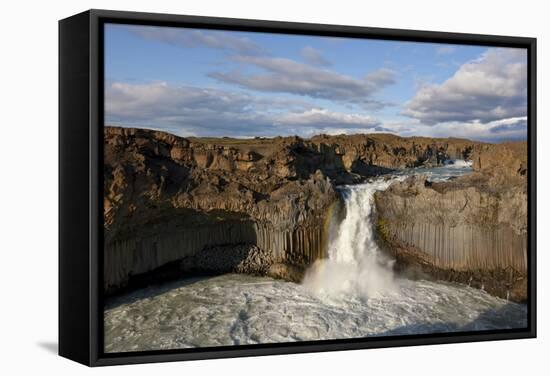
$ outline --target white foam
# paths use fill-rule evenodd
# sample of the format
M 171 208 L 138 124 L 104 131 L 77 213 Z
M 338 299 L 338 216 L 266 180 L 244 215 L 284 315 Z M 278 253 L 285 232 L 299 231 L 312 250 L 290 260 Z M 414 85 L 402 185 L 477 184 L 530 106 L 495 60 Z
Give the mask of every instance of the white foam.
M 162 288 L 149 288 L 110 301 L 105 313 L 105 351 L 113 352 L 283 342 L 442 332 L 515 328 L 526 327 L 526 306 L 490 296 L 483 291 L 465 286 L 424 281 L 394 280 L 401 293 L 397 295 L 380 295 L 366 299 L 346 294 L 322 297 L 301 285 L 263 277 L 230 274 L 201 280 L 188 280 L 168 284 Z
M 392 271 L 392 261 L 380 251 L 374 239 L 372 218 L 373 196 L 377 190 L 386 189 L 392 181 L 380 179 L 370 183 L 342 188 L 346 205 L 346 214 L 342 223 L 336 225 L 329 243 L 328 259 L 317 262 L 307 274 L 303 285 L 260 277 L 230 274 L 212 278 L 187 280 L 165 284 L 161 287 L 148 288 L 110 300 L 105 311 L 105 352 L 115 352 L 298 341 L 442 332 L 515 328 L 525 327 L 527 323 L 527 306 L 509 302 L 489 295 L 483 291 L 465 286 L 439 282 L 417 281 L 396 278 Z M 470 167 L 456 168 L 447 166 L 428 170 L 431 178 L 444 180 L 470 172 Z M 405 179 L 406 173 L 393 179 Z
M 366 298 L 389 293 L 397 293 L 399 289 L 395 282 L 392 269 L 393 261 L 384 255 L 376 244 L 372 219 L 374 205 L 373 201 L 375 192 L 386 189 L 394 180 L 403 180 L 405 176 L 389 180 L 379 179 L 369 183 L 345 187 L 341 189 L 345 202 L 345 217 L 339 225 L 334 237 L 329 240 L 328 259 L 319 260 L 308 271 L 304 280 L 304 285 L 311 290 L 320 294 L 336 295 L 345 294 Z
M 447 169 L 448 168 L 471 168 L 473 164 L 473 162 L 471 161 L 457 159 L 452 161 L 450 162 L 452 163 L 446 164 Z

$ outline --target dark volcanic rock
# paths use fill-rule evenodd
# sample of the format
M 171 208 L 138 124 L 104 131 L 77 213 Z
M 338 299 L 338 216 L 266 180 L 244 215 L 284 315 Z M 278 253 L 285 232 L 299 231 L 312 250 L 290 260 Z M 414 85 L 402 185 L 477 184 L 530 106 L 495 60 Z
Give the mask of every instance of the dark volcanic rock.
M 294 137 L 242 140 L 226 138 L 182 138 L 162 132 L 138 129 L 106 127 L 104 145 L 104 281 L 106 291 L 114 291 L 125 285 L 130 278 L 156 270 L 162 266 L 185 260 L 194 266 L 203 261 L 201 268 L 220 271 L 225 270 L 264 273 L 297 281 L 304 268 L 323 254 L 326 237 L 325 224 L 329 209 L 338 199 L 332 184 L 352 183 L 399 168 L 438 165 L 450 158 L 469 158 L 482 144 L 456 139 L 405 138 L 389 135 L 317 136 L 309 140 Z M 258 266 L 248 258 L 249 254 L 260 254 Z M 182 265 L 182 271 L 189 270 L 190 266 Z
M 194 273 L 217 274 L 234 272 L 239 273 L 266 275 L 270 267 L 275 261 L 272 257 L 272 253 L 263 249 L 259 248 L 253 244 L 228 245 L 216 246 L 204 249 L 192 256 L 187 257 L 182 260 L 180 264 L 180 270 L 184 273 Z
M 192 260 L 197 254 L 220 246 L 252 244 L 268 254 L 270 262 L 262 266 L 266 271 L 273 262 L 304 265 L 322 256 L 326 212 L 337 197 L 326 176 L 319 169 L 298 179 L 283 158 L 265 157 L 262 144 L 257 150 L 215 144 L 204 140 L 191 141 L 159 132 L 132 129 L 106 128 L 105 133 L 105 176 L 104 207 L 105 229 L 104 278 L 106 291 L 113 291 L 125 285 L 130 277 L 149 272 L 169 263 L 183 259 Z M 218 260 L 230 271 L 232 262 L 239 252 L 239 248 L 225 247 L 224 251 L 237 253 Z M 210 265 L 211 270 L 223 270 L 218 266 Z
M 495 295 L 519 301 L 527 299 L 527 210 L 526 159 L 527 155 L 525 143 L 480 146 L 474 153 L 474 173 L 448 182 L 428 184 L 423 177 L 417 176 L 391 185 L 386 191 L 376 193 L 375 198 L 378 220 L 378 233 L 397 260 L 398 269 L 415 268 L 434 277 L 466 283 L 486 290 Z

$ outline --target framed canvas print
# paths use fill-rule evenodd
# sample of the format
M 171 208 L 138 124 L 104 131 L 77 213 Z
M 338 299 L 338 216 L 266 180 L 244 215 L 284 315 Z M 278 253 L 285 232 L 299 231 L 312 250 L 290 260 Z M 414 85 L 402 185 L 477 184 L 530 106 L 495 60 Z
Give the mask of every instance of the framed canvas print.
M 87 365 L 102 365 L 523 338 L 536 336 L 535 272 L 536 268 L 535 225 L 536 39 L 526 38 L 93 10 L 59 21 L 60 146 L 59 354 Z

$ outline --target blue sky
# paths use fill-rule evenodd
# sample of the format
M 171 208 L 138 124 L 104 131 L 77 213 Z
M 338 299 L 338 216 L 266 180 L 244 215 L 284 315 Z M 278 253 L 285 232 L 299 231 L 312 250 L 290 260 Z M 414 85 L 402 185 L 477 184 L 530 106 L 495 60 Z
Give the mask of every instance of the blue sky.
M 105 31 L 106 124 L 163 130 L 183 136 L 223 136 L 242 137 L 292 135 L 307 137 L 321 133 L 329 134 L 387 132 L 405 136 L 462 137 L 487 141 L 526 139 L 527 58 L 525 50 L 437 44 L 226 31 L 108 24 Z

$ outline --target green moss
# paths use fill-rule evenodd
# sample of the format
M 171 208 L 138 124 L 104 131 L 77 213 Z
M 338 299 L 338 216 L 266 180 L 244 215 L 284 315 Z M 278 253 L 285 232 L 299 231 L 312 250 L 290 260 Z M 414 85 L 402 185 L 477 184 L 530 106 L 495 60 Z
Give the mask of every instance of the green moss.
M 376 228 L 379 238 L 385 242 L 389 242 L 390 236 L 390 232 L 388 227 L 388 223 L 383 219 L 379 217 L 376 224 Z

